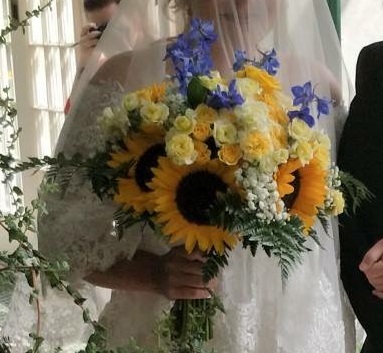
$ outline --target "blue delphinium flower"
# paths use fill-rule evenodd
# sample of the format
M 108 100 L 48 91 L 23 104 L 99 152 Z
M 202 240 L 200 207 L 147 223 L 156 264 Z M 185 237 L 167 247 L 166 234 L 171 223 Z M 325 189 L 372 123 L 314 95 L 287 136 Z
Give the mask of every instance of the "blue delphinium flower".
M 317 106 L 317 110 L 318 114 L 317 116 L 318 120 L 321 114 L 328 115 L 329 115 L 330 111 L 330 105 L 331 101 L 329 99 L 325 98 L 321 98 L 316 95 L 315 97 L 316 99 Z
M 272 49 L 271 51 L 264 53 L 262 53 L 263 57 L 261 61 L 260 67 L 273 76 L 277 74 L 277 70 L 280 66 L 275 49 Z
M 275 49 L 264 53 L 260 51 L 258 52 L 262 55 L 262 59 L 258 61 L 254 58 L 255 59 L 249 59 L 246 55 L 246 51 L 236 50 L 234 54 L 235 56 L 235 60 L 233 64 L 233 70 L 236 72 L 244 68 L 244 65 L 247 64 L 263 69 L 271 75 L 275 75 L 277 72 L 277 70 L 280 66 Z
M 233 70 L 236 72 L 242 69 L 246 63 L 250 61 L 246 56 L 246 51 L 237 50 L 236 49 L 234 53 L 235 57 L 235 60 L 233 64 Z
M 187 90 L 187 86 L 192 76 L 204 75 L 208 75 L 213 67 L 213 64 L 211 56 L 211 45 L 216 40 L 217 36 L 214 31 L 214 27 L 213 22 L 208 21 L 204 21 L 197 19 L 192 19 L 189 31 L 178 36 L 176 41 L 171 45 L 167 49 L 165 60 L 169 58 L 172 62 L 175 70 L 175 76 L 179 82 L 181 94 L 186 95 Z
M 315 96 L 312 86 L 311 82 L 307 82 L 302 86 L 292 86 L 291 90 L 294 96 L 293 103 L 294 106 L 297 106 L 302 105 L 302 107 L 308 107 L 310 103 L 314 100 Z
M 321 114 L 328 115 L 330 111 L 330 106 L 329 108 L 330 101 L 326 98 L 321 98 L 315 94 L 311 82 L 307 82 L 302 86 L 293 86 L 291 90 L 294 96 L 293 102 L 294 106 L 300 106 L 300 109 L 298 110 L 288 112 L 289 119 L 298 118 L 303 120 L 311 127 L 315 125 L 315 121 L 311 114 L 310 109 L 311 104 L 314 102 L 316 103 L 317 113 L 317 118 L 318 120 Z
M 296 118 L 300 119 L 304 121 L 311 127 L 313 127 L 315 124 L 315 120 L 311 114 L 310 112 L 310 108 L 308 107 L 304 107 L 300 110 L 290 111 L 289 110 L 288 115 L 291 121 L 292 120 L 295 118 Z
M 220 86 L 218 85 L 216 90 L 210 92 L 207 101 L 207 105 L 215 109 L 220 109 L 224 108 L 228 109 L 243 104 L 244 99 L 237 90 L 235 85 L 237 81 L 233 80 L 229 83 L 228 91 L 222 91 Z
M 204 43 L 210 44 L 214 43 L 218 36 L 215 32 L 214 27 L 214 25 L 212 21 L 205 21 L 195 18 L 193 19 L 192 19 L 190 27 L 191 27 L 190 36 L 191 39 L 196 40 L 198 41 L 202 39 Z

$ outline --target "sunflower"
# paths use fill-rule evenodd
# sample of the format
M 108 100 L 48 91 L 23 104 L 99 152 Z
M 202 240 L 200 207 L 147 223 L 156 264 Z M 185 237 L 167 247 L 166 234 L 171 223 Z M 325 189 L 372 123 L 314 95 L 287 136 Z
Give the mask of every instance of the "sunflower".
M 309 163 L 303 166 L 298 159 L 291 159 L 286 163 L 280 166 L 275 176 L 278 187 L 278 191 L 290 213 L 298 216 L 302 221 L 305 227 L 306 232 L 313 226 L 319 207 L 323 207 L 326 194 L 326 178 L 327 174 L 326 170 L 322 169 L 319 161 L 314 157 Z
M 157 221 L 163 225 L 163 233 L 170 238 L 170 243 L 184 242 L 187 252 L 192 252 L 195 247 L 204 252 L 209 251 L 213 248 L 221 255 L 226 247 L 232 248 L 236 242 L 236 237 L 221 228 L 211 225 L 208 215 L 208 210 L 216 199 L 218 192 L 224 193 L 230 189 L 235 190 L 235 180 L 233 168 L 225 166 L 216 159 L 202 164 L 195 163 L 187 166 L 180 166 L 173 164 L 168 158 L 160 158 L 158 168 L 153 169 L 154 177 L 149 185 L 153 190 L 153 194 L 156 204 L 155 210 L 158 214 Z
M 118 179 L 118 192 L 114 195 L 114 200 L 119 203 L 124 205 L 124 208 L 133 208 L 136 213 L 140 214 L 146 211 L 153 212 L 154 204 L 151 196 L 150 189 L 146 184 L 151 181 L 153 174 L 150 169 L 157 166 L 159 156 L 166 156 L 165 150 L 164 135 L 161 129 L 154 130 L 150 129 L 150 133 L 137 133 L 126 137 L 124 143 L 127 148 L 111 155 L 112 160 L 107 164 L 113 168 L 117 168 L 123 163 L 131 161 L 135 161 L 134 165 L 128 172 L 126 177 Z

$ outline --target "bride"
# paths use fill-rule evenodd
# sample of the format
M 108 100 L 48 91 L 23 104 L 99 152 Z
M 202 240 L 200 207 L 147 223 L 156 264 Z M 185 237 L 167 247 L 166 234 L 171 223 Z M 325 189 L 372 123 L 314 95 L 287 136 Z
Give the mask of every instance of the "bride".
M 292 85 L 301 85 L 309 80 L 315 84 L 317 93 L 332 98 L 336 105 L 341 101 L 338 82 L 341 66 L 338 43 L 325 0 L 178 0 L 174 1 L 138 0 L 122 0 L 117 17 L 109 25 L 76 87 L 73 107 L 67 118 L 58 142 L 57 151 L 72 156 L 76 151 L 89 156 L 103 144 L 96 122 L 105 107 L 118 104 L 124 92 L 135 90 L 162 80 L 167 70 L 164 60 L 166 44 L 191 16 L 213 21 L 219 37 L 213 51 L 214 66 L 222 73 L 230 74 L 235 49 L 246 50 L 249 57 L 257 56 L 260 52 L 276 48 L 281 64 L 278 76 L 287 91 Z M 201 271 L 203 260 L 197 252 L 187 255 L 158 242 L 147 229 L 144 233 L 139 227 L 128 229 L 120 241 L 114 236 L 112 221 L 116 207 L 112 202 L 100 202 L 92 192 L 90 186 L 79 179 L 73 179 L 63 199 L 55 194 L 43 195 L 49 214 L 41 217 L 39 224 L 39 244 L 41 251 L 52 258 L 66 259 L 72 265 L 69 280 L 83 290 L 89 298 L 90 304 L 95 303 L 96 286 L 112 289 L 111 298 L 101 311 L 100 321 L 107 328 L 109 347 L 123 346 L 131 336 L 143 344 L 150 344 L 156 319 L 170 304 L 170 300 L 178 298 L 201 298 L 209 296 L 203 285 Z M 344 302 L 338 274 L 337 253 L 337 222 L 333 223 L 328 237 L 318 223 L 316 227 L 324 250 L 309 241 L 310 252 L 305 254 L 303 264 L 296 268 L 290 277 L 286 287 L 282 289 L 279 269 L 276 262 L 260 250 L 254 258 L 246 251 L 238 247 L 232 252 L 229 266 L 222 271 L 218 280 L 207 284 L 220 295 L 226 309 L 226 314 L 217 315 L 212 346 L 220 353 L 301 353 L 347 353 L 355 351 L 349 321 L 344 319 Z M 72 323 L 70 329 L 59 329 L 54 318 L 47 317 L 44 324 L 48 336 L 59 341 L 81 339 L 83 330 Z M 331 136 L 335 152 L 336 116 L 330 116 L 320 120 L 317 126 Z M 51 290 L 45 299 L 46 312 L 50 306 Z

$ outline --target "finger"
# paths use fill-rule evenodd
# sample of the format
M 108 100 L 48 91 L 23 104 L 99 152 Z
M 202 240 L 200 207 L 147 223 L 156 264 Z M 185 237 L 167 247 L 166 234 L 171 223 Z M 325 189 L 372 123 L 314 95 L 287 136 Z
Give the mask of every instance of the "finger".
M 219 282 L 217 278 L 214 278 L 212 279 L 207 283 L 205 285 L 207 288 L 214 292 L 217 290 Z
M 206 286 L 205 285 L 203 281 L 202 276 L 190 274 L 184 275 L 177 274 L 179 275 L 171 275 L 169 278 L 169 284 L 167 284 L 171 287 L 193 287 L 197 288 L 202 289 Z
M 183 260 L 183 261 L 179 263 L 178 268 L 182 273 L 188 274 L 192 274 L 202 276 L 203 272 L 203 265 L 201 262 L 193 261 L 187 261 Z
M 365 255 L 362 261 L 359 266 L 359 267 L 361 271 L 365 271 L 369 268 L 382 257 L 383 253 L 383 239 L 382 239 L 376 243 Z
M 82 43 L 80 43 L 80 47 L 84 49 L 94 48 L 98 43 L 99 42 L 99 38 L 94 38 L 96 39 L 89 40 Z
M 97 28 L 97 27 L 96 23 L 88 23 L 84 25 L 81 30 L 80 35 L 81 36 L 83 36 L 89 33 L 89 31 L 93 28 Z
M 383 276 L 376 278 L 369 278 L 367 277 L 369 281 L 375 288 L 375 289 L 379 289 L 382 288 L 383 290 Z
M 79 43 L 86 43 L 88 41 L 96 39 L 99 39 L 101 32 L 99 31 L 93 31 L 86 34 L 81 37 Z
M 374 295 L 380 299 L 383 299 L 383 293 L 382 291 L 374 290 L 372 291 L 373 295 Z
M 363 272 L 370 278 L 378 278 L 383 276 L 383 262 L 381 261 L 379 261 L 375 263 L 366 270 Z
M 203 299 L 210 298 L 211 296 L 209 292 L 205 289 L 194 288 L 188 287 L 179 287 L 177 288 L 172 288 L 167 295 L 167 296 L 170 300 L 183 299 Z
M 190 253 L 191 254 L 186 254 L 186 258 L 190 261 L 198 261 L 204 263 L 208 260 L 207 259 L 204 255 L 200 250 L 195 250 Z

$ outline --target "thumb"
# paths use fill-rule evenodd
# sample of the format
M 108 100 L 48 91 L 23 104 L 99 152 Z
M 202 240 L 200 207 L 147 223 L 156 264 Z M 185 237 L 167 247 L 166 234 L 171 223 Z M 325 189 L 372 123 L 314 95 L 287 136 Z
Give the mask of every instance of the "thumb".
M 366 253 L 359 266 L 360 271 L 365 271 L 369 269 L 374 263 L 381 259 L 381 258 L 383 254 L 383 239 L 379 241 Z

